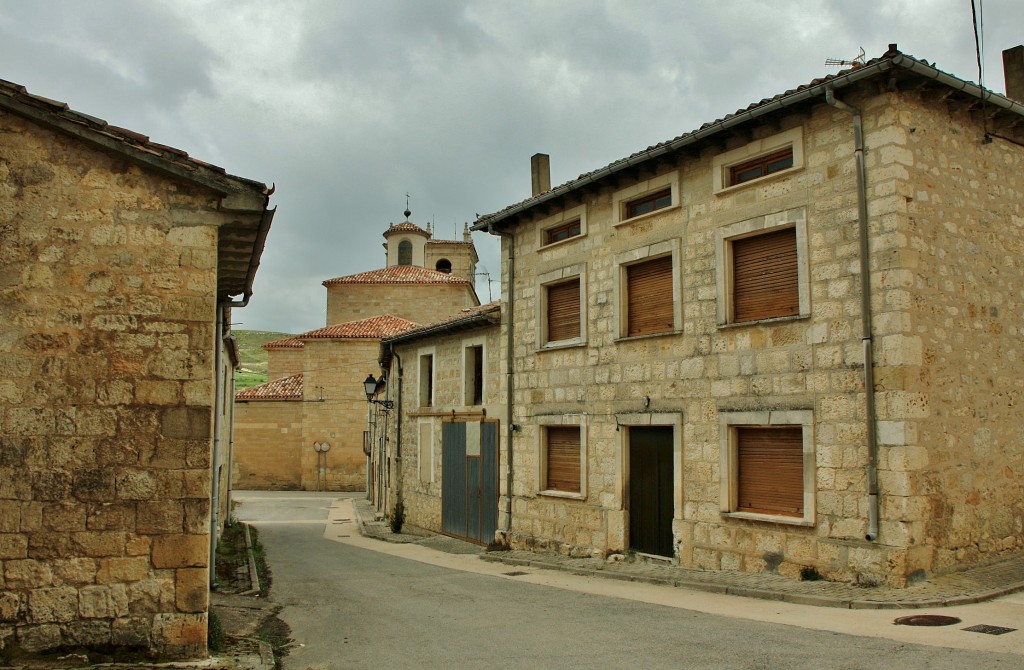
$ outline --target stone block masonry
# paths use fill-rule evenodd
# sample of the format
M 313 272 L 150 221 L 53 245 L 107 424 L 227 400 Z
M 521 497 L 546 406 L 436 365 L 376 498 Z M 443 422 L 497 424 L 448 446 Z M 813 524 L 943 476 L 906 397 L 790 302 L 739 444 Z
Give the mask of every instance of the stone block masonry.
M 75 137 L 54 132 L 23 118 L 0 111 L 0 661 L 15 655 L 82 646 L 135 648 L 171 658 L 206 654 L 212 412 L 218 244 L 219 195 L 201 186 L 142 168 L 119 153 L 98 150 Z

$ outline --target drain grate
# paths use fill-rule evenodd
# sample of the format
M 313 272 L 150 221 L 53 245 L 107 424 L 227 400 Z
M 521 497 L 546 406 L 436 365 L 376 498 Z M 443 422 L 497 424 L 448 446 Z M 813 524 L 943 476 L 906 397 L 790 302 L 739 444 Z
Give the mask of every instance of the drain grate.
M 521 571 L 514 571 L 510 572 L 502 573 L 505 575 L 503 576 L 508 576 L 512 577 L 523 576 L 529 574 L 529 573 Z
M 979 625 L 971 626 L 964 629 L 965 631 L 982 633 L 992 635 L 1001 635 L 1007 633 L 1016 631 L 1017 629 L 992 625 L 980 624 Z
M 961 619 L 956 617 L 940 615 L 915 615 L 900 617 L 894 620 L 894 624 L 898 625 L 917 626 L 944 626 L 953 625 L 961 623 Z

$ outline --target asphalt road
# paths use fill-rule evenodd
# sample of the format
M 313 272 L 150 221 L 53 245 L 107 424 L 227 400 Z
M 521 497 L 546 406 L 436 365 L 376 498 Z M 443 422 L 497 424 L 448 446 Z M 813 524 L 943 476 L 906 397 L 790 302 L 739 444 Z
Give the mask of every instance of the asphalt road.
M 258 527 L 273 574 L 272 598 L 284 606 L 280 615 L 291 627 L 296 645 L 284 660 L 284 670 L 351 668 L 525 668 L 602 667 L 784 669 L 911 669 L 1024 668 L 1024 631 L 997 637 L 949 629 L 894 627 L 891 619 L 906 612 L 865 612 L 801 606 L 618 582 L 485 563 L 473 556 L 448 554 L 416 545 L 393 545 L 358 536 L 349 501 L 334 494 L 239 492 L 236 516 Z M 938 611 L 997 625 L 1024 625 L 1024 597 L 1003 602 Z

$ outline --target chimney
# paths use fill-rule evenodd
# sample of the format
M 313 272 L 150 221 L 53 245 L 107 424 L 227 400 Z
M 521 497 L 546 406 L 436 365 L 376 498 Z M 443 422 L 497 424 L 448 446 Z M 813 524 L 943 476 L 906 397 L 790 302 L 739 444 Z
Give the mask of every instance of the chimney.
M 1005 82 L 1005 88 L 1007 97 L 1020 102 L 1024 102 L 1024 44 L 1002 51 Z
M 531 157 L 532 196 L 537 196 L 551 189 L 550 172 L 550 159 L 548 154 L 537 153 Z

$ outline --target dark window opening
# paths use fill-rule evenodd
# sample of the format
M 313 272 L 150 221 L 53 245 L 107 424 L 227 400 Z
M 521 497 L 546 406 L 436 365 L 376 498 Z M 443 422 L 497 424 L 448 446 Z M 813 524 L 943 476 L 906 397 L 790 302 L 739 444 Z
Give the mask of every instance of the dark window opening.
M 581 219 L 576 220 L 545 230 L 545 244 L 550 244 L 581 235 Z
M 669 207 L 672 203 L 671 188 L 670 187 L 628 202 L 625 207 L 625 218 L 632 218 L 664 208 Z
M 437 271 L 448 274 L 452 273 L 452 263 L 447 259 L 441 259 L 436 262 L 435 268 Z
M 730 175 L 729 184 L 734 185 L 739 184 L 772 174 L 793 167 L 793 150 L 791 146 L 782 150 L 733 166 L 729 168 Z
M 404 266 L 408 266 L 412 265 L 412 244 L 409 240 L 404 240 L 399 243 L 398 252 L 398 265 Z

